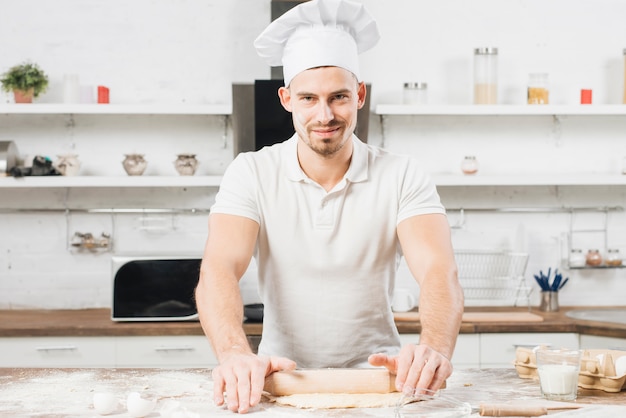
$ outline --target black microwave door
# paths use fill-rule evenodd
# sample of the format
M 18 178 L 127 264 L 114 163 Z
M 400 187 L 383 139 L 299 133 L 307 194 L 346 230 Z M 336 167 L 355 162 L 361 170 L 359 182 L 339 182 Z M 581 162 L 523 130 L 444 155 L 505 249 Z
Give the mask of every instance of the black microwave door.
M 113 318 L 139 319 L 144 318 L 182 318 L 197 314 L 194 296 L 194 291 L 198 283 L 201 259 L 169 259 L 167 260 L 137 260 L 128 262 L 119 268 L 114 279 L 113 312 Z

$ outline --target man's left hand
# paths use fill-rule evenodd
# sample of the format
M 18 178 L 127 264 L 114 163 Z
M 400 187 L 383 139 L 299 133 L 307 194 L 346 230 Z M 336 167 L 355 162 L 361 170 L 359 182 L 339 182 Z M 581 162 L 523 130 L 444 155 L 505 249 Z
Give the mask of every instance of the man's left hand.
M 368 360 L 371 365 L 377 367 L 384 366 L 392 373 L 396 375 L 396 380 L 395 384 L 397 391 L 402 392 L 409 389 L 412 393 L 415 389 L 427 389 L 432 391 L 436 391 L 443 385 L 445 381 L 452 373 L 452 365 L 449 359 L 440 353 L 425 345 L 408 344 L 401 348 L 399 356 L 389 356 L 385 354 L 373 354 L 369 356 Z

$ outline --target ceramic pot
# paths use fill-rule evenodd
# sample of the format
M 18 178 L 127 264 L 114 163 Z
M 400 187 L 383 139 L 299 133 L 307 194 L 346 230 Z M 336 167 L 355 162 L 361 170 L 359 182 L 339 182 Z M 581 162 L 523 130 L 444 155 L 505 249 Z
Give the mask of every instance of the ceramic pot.
M 54 167 L 64 176 L 76 176 L 80 170 L 81 164 L 76 154 L 66 154 L 62 155 L 58 155 L 58 160 L 54 163 Z
M 144 154 L 125 154 L 125 158 L 122 163 L 124 168 L 128 175 L 134 176 L 138 176 L 142 175 L 145 170 L 147 166 L 147 162 L 144 158 Z
M 18 90 L 13 90 L 15 103 L 32 103 L 34 95 L 34 89 L 32 88 L 26 91 Z
M 195 158 L 195 154 L 179 154 L 174 162 L 175 167 L 177 171 L 180 175 L 186 176 L 190 176 L 194 175 L 199 161 Z

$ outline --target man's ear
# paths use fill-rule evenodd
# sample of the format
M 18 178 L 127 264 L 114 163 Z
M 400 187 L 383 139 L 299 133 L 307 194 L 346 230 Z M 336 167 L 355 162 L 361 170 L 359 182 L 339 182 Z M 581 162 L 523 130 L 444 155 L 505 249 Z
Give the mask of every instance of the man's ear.
M 366 88 L 365 82 L 360 82 L 358 86 L 358 92 L 357 90 L 358 99 L 358 103 L 357 108 L 360 109 L 364 106 L 367 93 Z
M 291 101 L 291 96 L 290 91 L 288 88 L 284 87 L 280 87 L 278 90 L 278 94 L 281 104 L 288 112 L 292 112 Z

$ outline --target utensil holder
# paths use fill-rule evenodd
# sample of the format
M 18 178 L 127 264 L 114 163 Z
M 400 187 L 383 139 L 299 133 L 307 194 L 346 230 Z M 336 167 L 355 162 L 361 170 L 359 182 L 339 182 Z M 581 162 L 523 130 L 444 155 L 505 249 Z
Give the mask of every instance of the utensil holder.
M 558 291 L 541 291 L 541 299 L 539 309 L 544 312 L 555 312 L 559 311 L 558 295 Z

